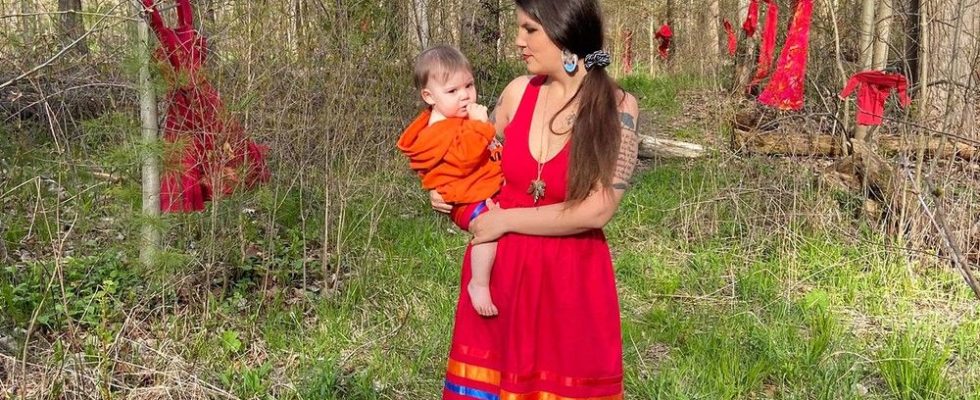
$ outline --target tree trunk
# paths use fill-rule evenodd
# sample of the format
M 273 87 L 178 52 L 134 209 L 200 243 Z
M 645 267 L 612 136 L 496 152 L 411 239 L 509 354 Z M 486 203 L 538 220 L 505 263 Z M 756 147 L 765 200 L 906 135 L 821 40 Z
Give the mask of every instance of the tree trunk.
M 305 59 L 305 52 L 306 46 L 304 46 L 305 40 L 305 22 L 305 11 L 303 6 L 304 2 L 300 0 L 291 0 L 290 13 L 292 16 L 290 23 L 290 34 L 293 44 L 292 48 L 298 60 L 302 60 Z
M 735 75 L 733 82 L 732 93 L 744 93 L 751 77 L 755 60 L 757 41 L 754 37 L 747 37 L 741 27 L 747 17 L 749 0 L 739 0 L 739 16 L 740 20 L 737 25 L 739 41 L 735 63 Z M 756 37 L 761 35 L 756 31 Z
M 734 28 L 739 29 L 746 19 L 748 15 L 749 0 L 738 0 L 737 9 L 737 19 L 734 24 Z
M 977 90 L 977 84 L 974 69 L 978 54 L 978 40 L 976 34 L 980 28 L 980 4 L 974 1 L 963 0 L 930 1 L 929 10 L 931 14 L 930 22 L 924 31 L 928 37 L 928 66 L 924 65 L 932 77 L 926 90 L 926 106 L 930 117 L 926 124 L 932 126 L 941 126 L 942 131 L 972 137 L 978 137 L 976 115 L 976 97 L 971 92 Z
M 706 155 L 706 151 L 704 147 L 697 144 L 673 140 L 659 138 L 641 134 L 638 150 L 638 158 L 648 159 L 656 157 L 675 158 L 698 158 Z
M 919 83 L 918 96 L 918 101 L 920 105 L 916 117 L 920 124 L 924 124 L 929 119 L 929 102 L 928 93 L 929 84 L 928 80 L 929 74 L 929 54 L 930 50 L 929 39 L 928 19 L 931 15 L 928 4 L 930 0 L 917 0 L 916 2 L 918 13 L 918 25 L 917 27 L 918 37 L 916 49 L 916 64 L 918 68 L 917 78 Z M 923 161 L 925 149 L 926 132 L 920 130 L 919 138 L 920 140 L 920 146 L 917 152 L 916 171 L 915 175 L 917 180 L 921 179 L 924 163 Z M 917 181 L 917 186 L 922 183 Z
M 873 51 L 875 20 L 875 0 L 862 0 L 862 6 L 860 32 L 861 34 L 859 45 L 860 63 L 860 69 L 865 70 L 870 69 L 873 64 Z
M 909 86 L 915 88 L 919 81 L 920 67 L 920 54 L 922 46 L 922 35 L 920 27 L 920 20 L 921 16 L 920 9 L 920 4 L 922 0 L 910 0 L 908 3 L 909 8 L 904 27 L 908 33 L 909 39 L 905 41 L 905 46 L 904 53 L 906 61 L 908 67 L 906 72 L 909 82 Z
M 831 21 L 833 34 L 833 40 L 835 52 L 835 59 L 840 81 L 841 87 L 845 87 L 849 77 L 844 68 L 841 46 L 839 21 L 837 15 L 836 4 L 829 2 L 824 2 L 824 6 L 825 16 Z M 841 138 L 841 145 L 847 140 L 847 134 L 849 127 L 850 103 L 846 101 L 843 104 L 843 118 L 842 125 L 844 134 L 838 135 L 835 128 L 834 136 Z
M 649 73 L 651 76 L 655 74 L 656 58 L 656 40 L 655 36 L 656 32 L 656 25 L 655 21 L 654 14 L 651 12 L 648 18 L 648 31 L 649 39 L 648 37 L 649 49 Z
M 928 20 L 931 16 L 928 4 L 931 0 L 917 0 L 919 13 L 918 24 L 919 39 L 917 49 L 918 72 L 917 77 L 919 83 L 918 95 L 920 104 L 929 104 L 928 98 L 929 76 L 929 62 L 930 56 Z M 919 107 L 919 114 L 920 122 L 924 122 L 928 117 L 928 107 Z
M 429 23 L 428 0 L 412 0 L 412 6 L 410 12 L 411 18 L 409 18 L 410 35 L 418 53 L 429 46 L 429 40 L 430 36 L 429 27 Z
M 875 15 L 876 5 L 874 0 L 863 0 L 862 4 L 861 23 L 860 31 L 861 33 L 859 48 L 860 54 L 860 66 L 861 70 L 867 70 L 872 68 L 874 64 L 875 36 Z M 870 139 L 867 125 L 856 125 L 853 137 L 858 140 L 865 141 Z
M 24 43 L 28 43 L 35 44 L 35 39 L 37 27 L 37 21 L 35 17 L 27 15 L 34 12 L 34 8 L 31 0 L 20 0 L 20 12 L 25 15 L 19 18 L 21 32 L 22 32 Z
M 447 27 L 449 35 L 448 39 L 454 47 L 459 48 L 461 43 L 461 16 L 462 14 L 460 9 L 462 5 L 460 0 L 445 0 L 444 8 L 446 12 L 445 16 L 447 20 L 443 22 Z
M 496 26 L 496 61 L 499 62 L 503 59 L 503 44 L 505 32 L 505 17 L 503 11 L 503 0 L 496 0 L 496 7 L 493 14 Z
M 77 55 L 84 55 L 88 54 L 88 49 L 86 41 L 83 37 L 85 33 L 85 29 L 81 14 L 82 8 L 81 0 L 58 0 L 58 10 L 60 13 L 60 26 L 63 39 L 66 46 L 77 40 L 79 41 L 72 47 L 71 52 Z
M 705 38 L 707 46 L 706 51 L 710 63 L 713 68 L 719 58 L 723 54 L 721 50 L 719 31 L 720 21 L 720 0 L 709 0 L 708 2 L 706 22 L 704 26 L 705 32 Z
M 140 261 L 147 268 L 152 268 L 160 245 L 160 233 L 156 221 L 160 214 L 160 167 L 157 155 L 152 152 L 143 152 L 142 175 L 142 212 L 145 218 L 141 231 Z M 157 123 L 157 104 L 150 72 L 150 58 L 149 28 L 145 18 L 137 18 L 139 46 L 141 59 L 138 87 L 139 87 L 142 140 L 144 148 L 153 148 L 158 140 Z
M 612 27 L 613 25 L 612 38 L 612 47 L 611 52 L 615 55 L 623 55 L 624 42 L 623 41 L 623 23 L 618 14 L 613 18 Z M 606 69 L 611 72 L 613 79 L 618 79 L 622 76 L 621 72 L 624 67 L 621 58 L 616 58 L 614 68 Z
M 872 65 L 874 69 L 883 70 L 887 64 L 888 56 L 890 48 L 890 35 L 892 22 L 893 8 L 894 5 L 893 0 L 881 0 L 877 13 L 877 18 L 875 40 Z

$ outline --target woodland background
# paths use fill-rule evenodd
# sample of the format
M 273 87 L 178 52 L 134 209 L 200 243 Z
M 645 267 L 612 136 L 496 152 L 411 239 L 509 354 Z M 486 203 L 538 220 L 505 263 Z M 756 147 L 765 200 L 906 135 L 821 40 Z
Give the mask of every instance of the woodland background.
M 255 398 L 436 399 L 440 393 L 466 235 L 429 210 L 428 201 L 393 142 L 419 108 L 410 80 L 411 57 L 434 42 L 458 45 L 473 62 L 483 103 L 490 104 L 506 83 L 525 71 L 515 55 L 513 4 L 502 0 L 378 0 L 194 1 L 197 23 L 211 45 L 206 70 L 230 111 L 252 138 L 270 147 L 271 182 L 210 203 L 201 214 L 143 214 L 143 162 L 160 158 L 164 145 L 143 139 L 139 101 L 152 93 L 161 119 L 167 85 L 146 55 L 158 43 L 140 38 L 138 5 L 122 0 L 0 0 L 0 398 Z M 739 33 L 749 1 L 603 1 L 612 74 L 640 100 L 644 160 L 616 218 L 606 230 L 613 246 L 622 310 L 628 399 L 680 399 L 977 399 L 980 392 L 980 307 L 973 287 L 980 251 L 980 3 L 970 0 L 823 0 L 815 2 L 803 111 L 767 110 L 745 94 L 744 82 L 755 66 L 756 39 Z M 903 110 L 890 99 L 885 124 L 869 131 L 854 126 L 854 101 L 836 98 L 851 73 L 884 67 L 908 76 L 913 105 Z M 654 31 L 668 21 L 676 34 L 668 60 L 657 57 Z M 728 57 L 722 19 L 730 20 L 739 34 L 738 55 Z M 780 19 L 776 55 L 796 1 L 778 0 Z

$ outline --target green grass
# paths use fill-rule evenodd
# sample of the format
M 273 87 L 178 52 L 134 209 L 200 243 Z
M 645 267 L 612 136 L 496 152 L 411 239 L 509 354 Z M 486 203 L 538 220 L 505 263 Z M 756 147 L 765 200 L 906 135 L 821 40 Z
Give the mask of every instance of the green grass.
M 703 87 L 708 83 L 703 78 L 692 75 L 662 76 L 653 77 L 643 74 L 634 74 L 622 78 L 618 82 L 622 88 L 636 97 L 641 109 L 652 109 L 666 116 L 674 114 L 680 110 L 680 104 L 677 99 L 678 92 Z

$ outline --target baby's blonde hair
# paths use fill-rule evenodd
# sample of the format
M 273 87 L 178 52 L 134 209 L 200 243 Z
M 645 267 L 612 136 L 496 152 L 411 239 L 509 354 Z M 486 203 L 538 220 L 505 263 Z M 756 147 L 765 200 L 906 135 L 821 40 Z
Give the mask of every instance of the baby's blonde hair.
M 450 46 L 442 45 L 436 45 L 425 50 L 417 56 L 414 65 L 413 81 L 417 90 L 421 90 L 428 84 L 429 80 L 438 74 L 440 79 L 444 80 L 448 79 L 451 74 L 462 71 L 471 71 L 471 65 L 466 57 L 458 50 Z

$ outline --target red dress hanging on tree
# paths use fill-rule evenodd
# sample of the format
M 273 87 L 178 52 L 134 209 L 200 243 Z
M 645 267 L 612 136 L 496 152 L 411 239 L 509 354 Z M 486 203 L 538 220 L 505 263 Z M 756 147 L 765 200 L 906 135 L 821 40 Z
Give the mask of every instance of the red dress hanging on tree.
M 735 56 L 737 49 L 737 40 L 731 23 L 726 18 L 723 22 L 723 26 L 726 32 L 727 36 L 727 47 L 729 56 Z
M 670 46 L 673 34 L 670 26 L 665 22 L 659 29 L 654 37 L 659 40 L 660 43 L 658 47 L 659 54 L 662 59 L 666 60 L 669 56 Z
M 499 238 L 490 286 L 492 295 L 500 313 L 495 318 L 484 318 L 473 311 L 469 296 L 460 290 L 443 396 L 447 400 L 621 400 L 623 396 L 622 350 L 619 308 L 611 256 L 602 229 L 596 229 L 578 234 L 558 237 L 533 236 L 511 233 Z M 507 140 L 503 150 L 502 167 L 506 181 L 497 199 L 502 208 L 531 207 L 535 205 L 527 189 L 536 176 L 537 161 L 532 158 L 528 145 L 529 129 L 543 77 L 535 77 L 528 85 L 513 120 L 505 131 Z M 548 189 L 538 206 L 564 202 L 570 146 L 575 144 L 567 144 L 558 154 L 544 164 L 541 175 Z M 467 248 L 462 270 L 462 283 L 470 280 L 470 252 Z
M 807 63 L 809 34 L 813 4 L 813 0 L 799 0 L 797 4 L 777 66 L 773 75 L 764 91 L 759 96 L 760 103 L 782 110 L 799 110 L 803 108 L 805 77 Z
M 168 104 L 163 136 L 170 149 L 164 157 L 164 173 L 161 180 L 161 210 L 165 212 L 187 212 L 203 210 L 205 202 L 210 200 L 216 191 L 228 195 L 239 185 L 250 187 L 257 182 L 268 180 L 269 174 L 264 161 L 265 148 L 247 139 L 239 123 L 227 114 L 218 92 L 207 80 L 202 69 L 206 55 L 207 42 L 193 29 L 193 14 L 189 0 L 177 0 L 178 24 L 176 30 L 167 27 L 153 0 L 142 0 L 150 16 L 150 25 L 162 45 L 155 53 L 156 58 L 167 66 L 164 72 L 170 87 L 167 96 Z
M 766 21 L 763 29 L 761 42 L 759 48 L 759 53 L 756 72 L 747 89 L 750 90 L 757 85 L 768 76 L 771 68 L 776 42 L 776 38 L 778 18 L 778 7 L 774 0 L 768 0 L 768 5 L 766 15 Z
M 840 99 L 846 99 L 854 90 L 858 88 L 857 101 L 857 123 L 861 125 L 881 125 L 884 113 L 884 105 L 893 90 L 897 91 L 900 107 L 906 107 L 912 102 L 907 93 L 907 79 L 901 74 L 870 70 L 857 73 L 852 76 L 839 94 Z

